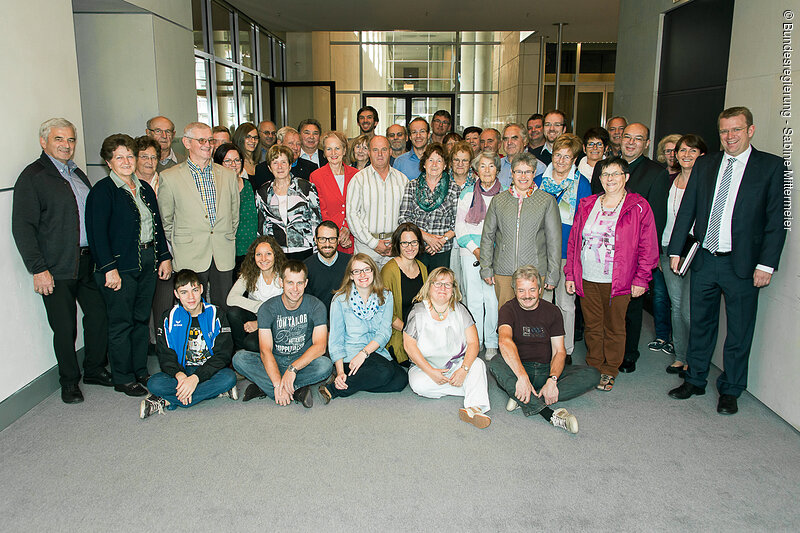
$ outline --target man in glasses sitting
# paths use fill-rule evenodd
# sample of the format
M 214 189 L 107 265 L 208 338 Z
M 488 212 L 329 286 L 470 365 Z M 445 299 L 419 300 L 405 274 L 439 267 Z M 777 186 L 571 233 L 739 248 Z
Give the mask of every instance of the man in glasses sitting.
M 337 246 L 339 230 L 335 223 L 329 220 L 325 220 L 315 229 L 315 238 L 317 253 L 306 258 L 304 262 L 308 269 L 308 284 L 306 288 L 307 293 L 316 297 L 324 304 L 329 314 L 333 294 L 340 286 L 345 275 L 346 267 L 351 257 L 349 253 L 337 252 Z

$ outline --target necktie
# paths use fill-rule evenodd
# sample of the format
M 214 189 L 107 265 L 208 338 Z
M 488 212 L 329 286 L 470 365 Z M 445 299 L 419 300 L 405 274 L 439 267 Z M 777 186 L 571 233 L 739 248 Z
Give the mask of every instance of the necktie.
M 718 252 L 719 246 L 719 240 L 720 228 L 724 210 L 726 205 L 732 177 L 734 158 L 729 158 L 721 180 L 717 189 L 714 201 L 714 206 L 709 220 L 706 241 L 708 244 L 708 250 L 712 253 Z

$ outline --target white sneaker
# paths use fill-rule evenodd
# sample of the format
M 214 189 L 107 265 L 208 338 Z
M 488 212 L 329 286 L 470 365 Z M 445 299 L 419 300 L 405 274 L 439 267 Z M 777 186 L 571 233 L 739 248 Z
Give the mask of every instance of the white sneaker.
M 494 356 L 498 355 L 499 352 L 497 348 L 486 348 L 485 353 L 485 358 L 487 361 L 491 360 Z
M 571 414 L 564 408 L 558 408 L 551 417 L 550 422 L 554 427 L 562 428 L 570 433 L 575 434 L 578 432 L 578 422 L 575 416 Z
M 514 397 L 510 397 L 506 405 L 506 411 L 511 412 L 521 407 Z
M 235 386 L 230 390 L 222 393 L 217 397 L 226 397 L 231 399 L 232 400 L 237 401 L 239 397 L 237 387 Z

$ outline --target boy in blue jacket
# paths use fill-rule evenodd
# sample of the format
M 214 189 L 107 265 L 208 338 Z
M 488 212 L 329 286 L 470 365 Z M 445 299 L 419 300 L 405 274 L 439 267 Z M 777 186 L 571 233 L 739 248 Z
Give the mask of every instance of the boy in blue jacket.
M 152 376 L 148 382 L 148 388 L 152 394 L 140 403 L 140 418 L 145 418 L 166 408 L 172 410 L 178 407 L 190 407 L 207 399 L 223 395 L 237 401 L 236 374 L 229 367 L 232 358 L 233 344 L 230 327 L 224 312 L 216 306 L 204 302 L 202 298 L 203 287 L 196 273 L 185 268 L 174 275 L 174 293 L 179 303 L 165 313 L 157 327 L 157 353 L 162 371 Z

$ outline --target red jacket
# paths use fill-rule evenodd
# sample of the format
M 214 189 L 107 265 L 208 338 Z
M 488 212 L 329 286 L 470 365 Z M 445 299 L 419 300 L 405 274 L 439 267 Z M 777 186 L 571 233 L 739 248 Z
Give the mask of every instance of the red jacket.
M 310 178 L 310 182 L 316 186 L 320 204 L 321 217 L 323 221 L 329 220 L 335 223 L 339 228 L 347 227 L 345 215 L 345 204 L 347 188 L 352 178 L 358 171 L 354 168 L 347 165 L 343 165 L 343 169 L 345 177 L 344 182 L 344 193 L 340 192 L 339 188 L 329 164 L 327 164 L 311 173 Z M 352 245 L 348 248 L 338 247 L 339 251 L 352 254 L 354 249 Z
M 615 246 L 613 263 L 611 297 L 631 293 L 631 285 L 647 287 L 652 277 L 652 271 L 657 265 L 659 254 L 659 248 L 653 213 L 647 201 L 640 194 L 628 193 L 622 206 L 615 230 Z M 568 243 L 566 264 L 564 268 L 565 280 L 575 282 L 576 292 L 580 297 L 584 296 L 583 287 L 581 255 L 583 229 L 599 195 L 592 195 L 582 199 L 577 207 Z

